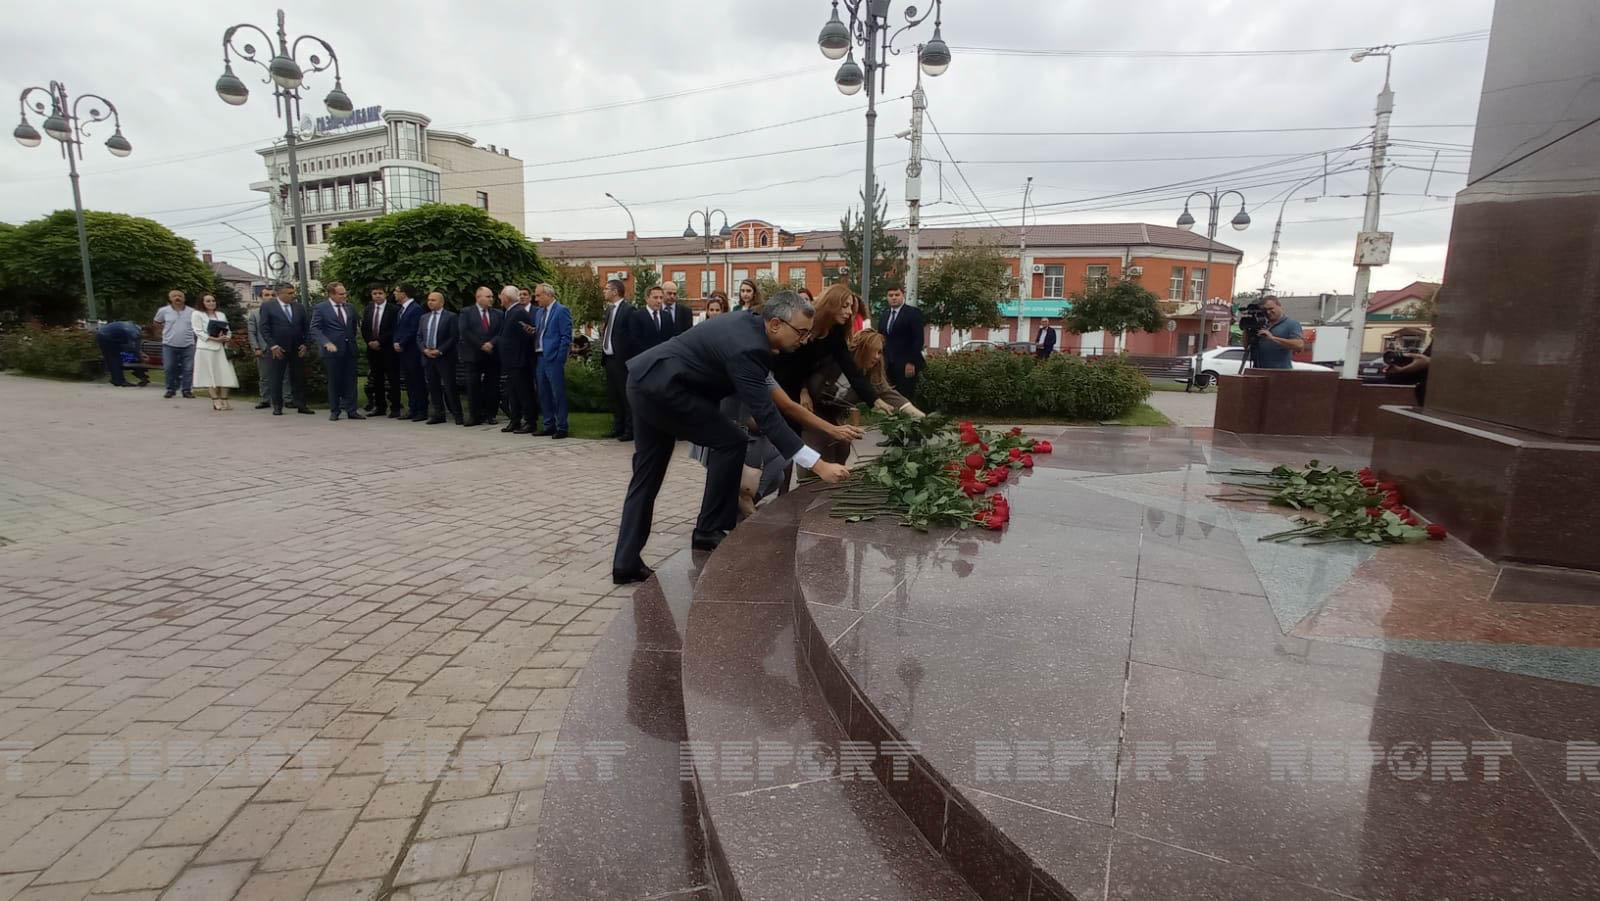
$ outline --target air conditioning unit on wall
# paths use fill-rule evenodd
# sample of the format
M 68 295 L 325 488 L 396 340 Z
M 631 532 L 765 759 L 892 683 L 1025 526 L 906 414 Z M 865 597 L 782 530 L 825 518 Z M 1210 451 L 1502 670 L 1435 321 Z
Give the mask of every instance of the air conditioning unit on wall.
M 1044 265 L 1040 264 L 1033 264 L 1031 270 L 1033 274 L 1043 274 L 1045 270 Z
M 1128 275 L 1133 276 L 1141 276 L 1143 273 L 1143 266 L 1130 266 L 1127 270 Z
M 608 280 L 613 279 L 626 281 L 629 276 L 629 272 L 625 270 L 623 271 L 610 272 L 606 277 Z
M 1209 323 L 1209 330 L 1212 332 L 1221 332 L 1223 328 L 1223 323 L 1219 321 L 1213 321 Z

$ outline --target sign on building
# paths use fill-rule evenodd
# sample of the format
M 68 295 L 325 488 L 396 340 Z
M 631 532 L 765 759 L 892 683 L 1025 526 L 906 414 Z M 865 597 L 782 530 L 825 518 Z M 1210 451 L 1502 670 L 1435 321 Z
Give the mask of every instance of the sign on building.
M 382 120 L 382 106 L 371 106 L 363 109 L 355 109 L 350 117 L 341 120 L 331 116 L 321 116 L 316 121 L 316 130 L 319 134 L 359 125 L 373 124 Z

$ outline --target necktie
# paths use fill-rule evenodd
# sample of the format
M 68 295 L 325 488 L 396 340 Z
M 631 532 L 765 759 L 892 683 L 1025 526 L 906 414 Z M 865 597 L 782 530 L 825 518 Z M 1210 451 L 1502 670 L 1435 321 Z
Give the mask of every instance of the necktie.
M 287 302 L 281 302 L 281 306 L 286 317 L 292 320 L 292 308 Z
M 898 313 L 898 307 L 892 310 L 886 327 L 886 331 L 892 330 L 894 324 Z
M 654 320 L 656 330 L 659 332 L 661 328 L 661 324 L 659 311 L 653 311 L 652 315 Z
M 486 310 L 480 307 L 480 312 L 485 336 L 487 334 L 490 328 L 490 322 Z
M 436 343 L 438 316 L 438 312 L 434 312 L 430 317 L 429 336 L 428 345 L 430 349 L 436 348 Z
M 381 315 L 382 309 L 381 305 L 375 305 L 374 309 L 372 326 L 374 334 L 378 332 L 381 320 Z
M 335 304 L 336 312 L 340 322 L 341 326 L 345 326 L 345 321 L 344 308 L 342 304 Z

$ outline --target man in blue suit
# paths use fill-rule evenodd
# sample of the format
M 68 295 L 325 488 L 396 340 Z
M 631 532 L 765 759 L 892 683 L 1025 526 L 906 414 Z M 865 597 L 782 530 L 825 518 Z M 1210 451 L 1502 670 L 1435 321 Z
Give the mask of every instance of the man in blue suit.
M 570 310 L 556 300 L 554 288 L 548 284 L 539 284 L 533 295 L 537 308 L 534 315 L 536 375 L 544 424 L 543 434 L 548 434 L 554 439 L 568 438 L 568 408 L 564 371 L 572 343 L 572 324 Z
M 356 390 L 356 354 L 360 343 L 358 337 L 359 321 L 356 313 L 347 303 L 347 290 L 340 281 L 328 284 L 328 299 L 317 305 L 311 316 L 310 335 L 320 348 L 327 375 L 330 421 L 338 421 L 342 410 L 351 420 L 362 420 L 366 418 L 358 409 Z
M 404 376 L 408 405 L 409 420 L 417 422 L 425 422 L 427 418 L 428 395 L 418 339 L 420 322 L 424 311 L 421 303 L 415 300 L 415 291 L 410 285 L 402 284 L 395 288 L 395 297 L 402 307 L 395 327 L 394 348 L 397 364 Z
M 267 348 L 268 367 L 266 393 L 275 415 L 282 415 L 284 400 L 283 390 L 286 370 L 298 412 L 304 414 L 312 414 L 306 392 L 303 359 L 306 355 L 309 330 L 309 316 L 303 305 L 296 300 L 296 288 L 291 282 L 278 285 L 275 299 L 264 302 L 259 312 L 258 331 Z
M 444 424 L 448 412 L 458 426 L 464 424 L 456 383 L 458 338 L 456 329 L 458 322 L 456 314 L 445 310 L 445 299 L 441 291 L 431 291 L 427 298 L 427 308 L 419 327 L 419 339 L 430 400 L 431 414 L 427 424 Z

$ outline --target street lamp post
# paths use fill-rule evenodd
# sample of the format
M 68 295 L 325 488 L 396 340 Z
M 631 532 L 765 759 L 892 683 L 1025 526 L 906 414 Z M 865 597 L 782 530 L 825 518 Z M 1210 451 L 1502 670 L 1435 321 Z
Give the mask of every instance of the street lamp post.
M 951 53 L 941 34 L 942 0 L 933 0 L 933 7 L 919 16 L 917 6 L 908 6 L 904 14 L 907 24 L 890 33 L 889 24 L 891 0 L 843 0 L 849 16 L 849 25 L 841 20 L 838 13 L 839 0 L 833 0 L 831 17 L 819 33 L 818 47 L 829 60 L 845 59 L 835 74 L 836 87 L 846 95 L 854 95 L 865 85 L 867 92 L 865 186 L 863 196 L 863 258 L 860 275 L 860 295 L 865 303 L 871 304 L 872 231 L 877 197 L 874 167 L 874 153 L 877 94 L 886 84 L 887 55 L 900 53 L 893 46 L 894 40 L 907 30 L 919 25 L 933 14 L 935 28 L 930 40 L 918 46 L 919 66 L 931 78 L 943 74 L 949 67 Z M 863 45 L 865 67 L 858 66 L 853 57 L 852 43 Z
M 687 220 L 687 225 L 682 237 L 686 239 L 692 239 L 698 236 L 693 225 L 695 215 L 701 215 L 704 233 L 705 271 L 709 272 L 711 266 L 710 259 L 712 236 L 712 215 L 719 214 L 722 218 L 722 226 L 718 233 L 718 237 L 727 238 L 731 236 L 732 231 L 728 223 L 728 217 L 724 210 L 708 208 L 697 211 L 691 211 Z M 702 297 L 709 295 L 709 291 L 705 287 L 704 275 L 702 278 L 701 293 Z
M 1382 56 L 1385 60 L 1385 79 L 1376 101 L 1376 116 L 1372 144 L 1362 230 L 1357 243 L 1357 271 L 1353 292 L 1349 334 L 1341 374 L 1342 378 L 1353 379 L 1358 377 L 1360 358 L 1364 343 L 1364 335 L 1372 267 L 1388 260 L 1388 239 L 1393 237 L 1379 232 L 1381 192 L 1389 126 L 1394 106 L 1394 94 L 1389 84 L 1393 45 L 1385 45 L 1355 52 L 1351 58 L 1355 63 L 1372 56 Z M 1370 243 L 1382 248 L 1373 252 L 1366 249 Z
M 28 121 L 29 96 L 36 92 L 48 95 L 49 113 L 42 122 L 44 132 L 59 143 L 69 165 L 69 178 L 72 188 L 86 302 L 87 320 L 92 323 L 98 320 L 78 171 L 75 163 L 81 159 L 83 138 L 89 134 L 86 125 L 111 120 L 114 124 L 114 133 L 104 144 L 115 157 L 127 157 L 131 152 L 131 145 L 122 134 L 119 113 L 110 101 L 96 94 L 84 94 L 70 101 L 64 84 L 52 80 L 47 88 L 34 86 L 23 90 L 19 98 L 20 122 L 13 132 L 14 137 L 23 147 L 35 147 L 41 143 L 41 135 Z M 45 115 L 45 100 L 35 99 L 32 106 L 37 115 Z M 85 113 L 79 114 L 78 105 L 87 99 L 93 101 Z
M 1321 173 L 1292 187 L 1283 199 L 1275 224 L 1267 263 L 1259 298 L 1264 301 L 1272 286 L 1272 279 L 1279 256 L 1281 229 L 1287 204 L 1297 191 L 1320 180 L 1326 179 L 1328 173 Z
M 1176 224 L 1184 230 L 1191 230 L 1196 221 L 1189 210 L 1189 203 L 1197 196 L 1205 198 L 1209 206 L 1204 294 L 1209 295 L 1211 270 L 1215 240 L 1219 222 L 1219 210 L 1224 199 L 1230 194 L 1238 197 L 1241 205 L 1238 212 L 1229 222 L 1237 232 L 1247 229 L 1251 221 L 1245 207 L 1245 197 L 1237 190 L 1221 191 L 1215 188 L 1212 192 L 1196 191 L 1186 198 L 1185 207 Z M 1198 352 L 1203 355 L 1207 345 L 1207 305 L 1208 297 L 1199 297 L 1200 305 L 1200 340 Z M 1200 377 L 1197 371 L 1195 377 Z
M 604 194 L 626 212 L 630 221 L 630 235 L 632 239 L 633 250 L 636 264 L 639 260 L 638 245 L 636 223 L 630 209 L 621 201 L 608 191 Z
M 278 115 L 285 120 L 290 185 L 289 196 L 294 224 L 292 240 L 298 256 L 300 290 L 303 297 L 310 298 L 309 273 L 306 257 L 303 220 L 298 174 L 296 125 L 300 114 L 301 89 L 306 74 L 320 72 L 332 68 L 335 74 L 335 85 L 323 100 L 330 115 L 342 121 L 353 113 L 353 103 L 342 88 L 342 78 L 337 57 L 331 45 L 319 37 L 307 34 L 295 38 L 291 44 L 286 34 L 284 13 L 280 8 L 277 12 L 276 50 L 270 60 L 259 59 L 255 45 L 248 43 L 235 47 L 232 43 L 237 32 L 246 29 L 260 34 L 269 49 L 273 46 L 273 37 L 257 26 L 245 23 L 227 28 L 222 39 L 225 69 L 214 86 L 220 98 L 228 104 L 238 106 L 246 102 L 249 92 L 244 82 L 235 75 L 231 67 L 231 54 L 238 54 L 241 59 L 258 65 L 268 73 L 264 83 L 272 84 Z M 320 46 L 327 57 L 326 61 L 317 53 L 308 54 L 305 66 L 296 60 L 301 42 L 310 41 Z

